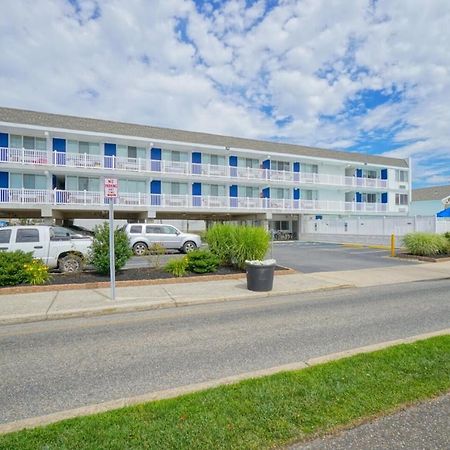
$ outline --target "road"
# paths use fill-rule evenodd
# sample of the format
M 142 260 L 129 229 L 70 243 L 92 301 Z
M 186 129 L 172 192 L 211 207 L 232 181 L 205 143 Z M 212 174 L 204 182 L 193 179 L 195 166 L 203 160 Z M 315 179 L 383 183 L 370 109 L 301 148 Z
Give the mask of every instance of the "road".
M 297 296 L 276 297 L 94 318 L 53 321 L 0 327 L 0 419 L 1 423 L 144 393 L 223 377 L 294 362 L 352 348 L 443 329 L 449 327 L 450 309 L 450 280 L 432 281 L 372 288 L 340 290 Z

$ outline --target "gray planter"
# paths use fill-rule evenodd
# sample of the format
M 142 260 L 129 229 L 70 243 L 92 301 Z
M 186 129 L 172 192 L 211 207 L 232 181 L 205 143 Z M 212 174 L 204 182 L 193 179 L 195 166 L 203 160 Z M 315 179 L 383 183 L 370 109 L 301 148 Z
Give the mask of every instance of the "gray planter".
M 267 291 L 271 291 L 273 287 L 274 271 L 276 264 L 276 260 L 266 260 L 264 261 L 246 261 L 247 289 L 253 291 L 263 292 Z

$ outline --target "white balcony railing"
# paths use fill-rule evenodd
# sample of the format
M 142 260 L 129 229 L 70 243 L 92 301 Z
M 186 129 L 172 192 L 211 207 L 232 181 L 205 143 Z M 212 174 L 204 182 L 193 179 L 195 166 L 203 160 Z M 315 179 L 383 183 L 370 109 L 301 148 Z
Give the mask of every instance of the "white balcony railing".
M 236 178 L 242 180 L 268 182 L 275 184 L 317 185 L 340 186 L 355 189 L 361 188 L 376 189 L 385 189 L 389 186 L 387 180 L 326 174 L 284 171 L 242 167 L 234 167 L 221 165 L 199 164 L 183 162 L 152 160 L 140 158 L 130 158 L 115 156 L 92 155 L 83 153 L 69 153 L 11 148 L 0 148 L 0 164 L 5 163 L 25 165 L 46 165 L 58 167 L 70 167 L 88 169 L 102 169 L 129 172 L 141 172 L 158 173 L 187 177 L 192 176 L 199 177 L 232 179 Z
M 378 213 L 387 211 L 387 204 L 379 203 L 363 203 L 338 201 L 278 199 L 237 197 L 201 196 L 134 193 L 120 193 L 115 201 L 116 205 L 127 207 L 139 206 L 178 210 L 202 208 L 213 210 L 251 210 L 268 211 L 266 210 L 297 212 L 353 212 L 357 213 L 366 212 Z M 38 207 L 42 205 L 71 205 L 100 206 L 104 207 L 107 203 L 102 192 L 80 191 L 25 189 L 0 188 L 0 204 L 27 205 Z

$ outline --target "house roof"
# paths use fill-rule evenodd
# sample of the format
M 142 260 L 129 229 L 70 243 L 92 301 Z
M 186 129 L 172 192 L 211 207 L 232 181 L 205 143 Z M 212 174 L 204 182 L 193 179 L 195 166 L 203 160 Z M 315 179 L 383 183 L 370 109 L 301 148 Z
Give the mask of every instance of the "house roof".
M 341 160 L 399 167 L 408 167 L 408 160 L 366 154 L 324 149 L 291 144 L 251 139 L 197 132 L 112 121 L 56 114 L 11 108 L 0 107 L 0 122 L 32 125 L 76 131 L 85 131 L 147 138 L 151 140 L 164 140 L 187 143 L 209 145 L 251 150 L 256 150 L 271 153 L 281 153 Z
M 438 200 L 440 201 L 449 196 L 450 196 L 450 185 L 445 185 L 441 186 L 434 186 L 425 188 L 415 189 L 412 190 L 412 201 L 421 201 Z

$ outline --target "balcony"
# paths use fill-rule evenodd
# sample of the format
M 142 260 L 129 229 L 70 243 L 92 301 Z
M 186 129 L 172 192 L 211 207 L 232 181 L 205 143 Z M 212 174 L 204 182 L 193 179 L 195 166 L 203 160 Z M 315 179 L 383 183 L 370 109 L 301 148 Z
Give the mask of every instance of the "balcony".
M 193 210 L 200 208 L 207 210 L 236 211 L 242 210 L 260 212 L 266 211 L 300 213 L 305 212 L 374 213 L 387 212 L 387 204 L 381 203 L 362 203 L 338 201 L 278 199 L 235 197 L 201 196 L 156 194 L 134 193 L 119 193 L 119 197 L 115 201 L 116 206 L 131 207 L 150 207 L 155 209 L 184 210 Z M 64 205 L 71 205 L 104 207 L 106 203 L 103 192 L 79 191 L 22 189 L 2 188 L 0 192 L 0 203 L 13 205 L 28 205 L 38 207 L 45 205 L 59 206 Z
M 283 171 L 254 168 L 225 166 L 184 162 L 166 161 L 124 157 L 69 153 L 11 148 L 0 148 L 0 164 L 5 163 L 21 165 L 64 167 L 87 169 L 102 169 L 117 172 L 128 172 L 172 175 L 176 177 L 192 177 L 196 178 L 234 180 L 254 182 L 258 182 L 262 184 L 299 186 L 303 185 L 320 186 L 334 186 L 357 189 L 388 189 L 388 180 L 352 177 L 338 175 Z

